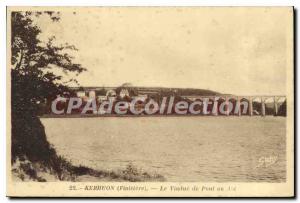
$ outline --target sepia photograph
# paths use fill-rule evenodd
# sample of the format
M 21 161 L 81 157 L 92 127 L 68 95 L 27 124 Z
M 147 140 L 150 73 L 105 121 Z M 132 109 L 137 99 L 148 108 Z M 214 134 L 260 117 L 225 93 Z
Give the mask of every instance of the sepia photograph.
M 292 197 L 294 193 L 294 7 L 7 7 L 7 185 L 7 196 L 90 197 L 127 196 L 144 197 L 180 196 L 185 197 Z

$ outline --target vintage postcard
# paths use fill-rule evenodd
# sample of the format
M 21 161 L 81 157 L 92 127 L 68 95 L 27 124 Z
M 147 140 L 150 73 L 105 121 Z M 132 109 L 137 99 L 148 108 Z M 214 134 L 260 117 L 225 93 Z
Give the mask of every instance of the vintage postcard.
M 289 197 L 294 196 L 294 49 L 293 23 L 294 9 L 290 7 L 7 7 L 7 14 L 7 169 L 7 195 L 15 197 Z

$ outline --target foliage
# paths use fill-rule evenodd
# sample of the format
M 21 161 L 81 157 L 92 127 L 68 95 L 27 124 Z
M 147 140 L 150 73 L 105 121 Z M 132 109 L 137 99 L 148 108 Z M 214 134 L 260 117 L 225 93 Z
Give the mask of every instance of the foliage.
M 11 74 L 12 78 L 12 114 L 23 114 L 25 112 L 32 114 L 36 114 L 37 108 L 37 103 L 43 102 L 47 99 L 54 99 L 58 94 L 62 94 L 68 90 L 67 85 L 72 82 L 78 82 L 74 79 L 64 82 L 62 80 L 62 76 L 59 76 L 54 73 L 53 69 L 57 68 L 62 70 L 63 73 L 67 74 L 71 72 L 80 73 L 85 70 L 81 65 L 72 62 L 73 58 L 68 52 L 77 50 L 74 46 L 66 44 L 64 45 L 55 45 L 55 37 L 50 37 L 47 42 L 40 41 L 39 36 L 42 31 L 34 22 L 33 17 L 38 18 L 42 15 L 49 15 L 54 23 L 60 19 L 59 16 L 54 16 L 53 12 L 42 12 L 11 12 L 11 55 L 12 70 Z
M 44 128 L 37 116 L 39 104 L 45 102 L 46 99 L 53 99 L 59 94 L 64 94 L 69 91 L 67 85 L 71 82 L 77 82 L 72 79 L 66 82 L 62 81 L 62 77 L 55 74 L 53 70 L 55 68 L 61 69 L 66 74 L 73 72 L 78 74 L 85 70 L 81 65 L 72 62 L 73 58 L 66 52 L 77 51 L 75 47 L 67 44 L 59 46 L 55 44 L 55 37 L 50 37 L 47 42 L 40 41 L 39 37 L 42 31 L 33 20 L 42 16 L 48 16 L 54 24 L 60 20 L 59 13 L 47 11 L 45 12 L 12 12 L 11 16 L 11 106 L 12 112 L 11 116 L 12 128 L 12 163 L 18 158 L 23 159 L 28 159 L 33 162 L 40 162 L 53 168 L 55 163 L 52 161 L 57 159 L 55 150 L 51 147 L 46 138 Z

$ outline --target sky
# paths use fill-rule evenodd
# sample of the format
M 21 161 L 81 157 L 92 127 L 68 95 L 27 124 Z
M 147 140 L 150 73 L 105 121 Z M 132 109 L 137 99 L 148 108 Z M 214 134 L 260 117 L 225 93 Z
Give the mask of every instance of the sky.
M 285 8 L 213 8 L 209 7 L 203 8 L 174 7 L 170 8 L 153 7 L 149 8 L 69 8 L 61 11 L 61 21 L 52 24 L 47 18 L 40 17 L 37 22 L 43 32 L 40 39 L 45 39 L 54 34 L 58 43 L 66 43 L 73 44 L 78 48 L 78 52 L 73 53 L 75 62 L 81 63 L 87 70 L 76 78 L 82 86 L 119 86 L 124 83 L 130 83 L 136 86 L 196 88 L 213 90 L 222 93 L 242 95 L 286 95 L 287 70 L 291 60 L 292 48 L 290 44 L 292 35 L 292 10 Z

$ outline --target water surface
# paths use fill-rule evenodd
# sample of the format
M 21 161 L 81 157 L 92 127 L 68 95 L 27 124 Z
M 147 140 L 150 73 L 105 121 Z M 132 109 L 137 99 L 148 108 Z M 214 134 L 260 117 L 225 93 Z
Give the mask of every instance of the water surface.
M 208 117 L 104 117 L 82 118 L 42 118 L 49 142 L 57 149 L 58 153 L 70 160 L 75 164 L 85 165 L 96 169 L 113 170 L 120 170 L 131 164 L 150 173 L 157 173 L 163 175 L 167 181 L 184 181 L 221 182 L 225 181 L 240 182 L 244 181 L 261 182 L 280 182 L 285 181 L 286 154 L 285 149 L 286 119 L 282 117 Z

